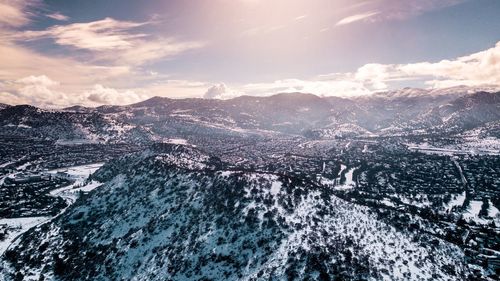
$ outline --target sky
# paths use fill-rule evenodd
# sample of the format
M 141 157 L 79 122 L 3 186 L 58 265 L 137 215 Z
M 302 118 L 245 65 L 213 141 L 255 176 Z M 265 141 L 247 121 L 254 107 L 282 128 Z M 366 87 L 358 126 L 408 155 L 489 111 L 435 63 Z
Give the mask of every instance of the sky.
M 357 96 L 406 87 L 441 88 L 460 86 L 500 88 L 500 0 L 195 0 L 0 0 L 0 103 L 15 104 L 30 104 L 42 107 L 61 107 L 75 105 L 96 106 L 106 104 L 129 104 L 155 96 L 178 98 L 229 98 L 241 95 L 268 95 L 284 92 L 304 92 L 324 96 Z

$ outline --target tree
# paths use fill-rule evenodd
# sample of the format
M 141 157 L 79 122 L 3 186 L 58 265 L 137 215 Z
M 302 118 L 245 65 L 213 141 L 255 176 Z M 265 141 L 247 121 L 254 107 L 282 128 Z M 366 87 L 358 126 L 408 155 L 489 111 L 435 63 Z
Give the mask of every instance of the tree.
M 483 198 L 483 201 L 481 209 L 479 213 L 479 217 L 488 217 L 490 205 L 489 204 L 489 199 L 485 198 Z
M 54 260 L 54 274 L 57 276 L 64 276 L 68 269 L 66 264 L 62 258 L 60 258 L 58 254 L 54 254 L 53 258 Z

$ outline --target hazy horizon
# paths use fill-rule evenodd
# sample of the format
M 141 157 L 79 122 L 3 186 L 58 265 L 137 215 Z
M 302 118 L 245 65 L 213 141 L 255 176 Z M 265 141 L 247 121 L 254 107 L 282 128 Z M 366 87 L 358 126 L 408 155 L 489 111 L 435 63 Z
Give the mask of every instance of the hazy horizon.
M 179 97 L 157 96 L 147 97 L 141 100 L 135 102 L 124 104 L 95 104 L 91 105 L 79 103 L 64 105 L 39 105 L 27 103 L 17 104 L 0 103 L 9 106 L 15 106 L 28 105 L 37 107 L 41 109 L 52 110 L 61 110 L 66 108 L 77 107 L 96 108 L 102 106 L 129 106 L 157 98 L 177 100 L 195 99 L 202 100 L 208 100 L 212 99 L 223 100 L 232 100 L 236 98 L 243 97 L 266 98 L 281 95 L 295 94 L 312 95 L 321 98 L 335 97 L 355 101 L 359 98 L 366 98 L 394 93 L 401 93 L 404 95 L 413 95 L 409 92 L 428 94 L 430 95 L 438 93 L 456 95 L 458 98 L 464 94 L 474 94 L 480 92 L 487 92 L 492 93 L 500 91 L 499 87 L 492 86 L 474 87 L 460 85 L 454 87 L 430 89 L 406 87 L 387 91 L 375 91 L 364 95 L 356 96 L 328 95 L 318 95 L 313 93 L 301 92 L 287 92 L 269 93 L 262 95 L 253 95 L 242 93 L 241 95 L 228 97 L 218 97 L 212 98 L 203 96 L 199 97 Z

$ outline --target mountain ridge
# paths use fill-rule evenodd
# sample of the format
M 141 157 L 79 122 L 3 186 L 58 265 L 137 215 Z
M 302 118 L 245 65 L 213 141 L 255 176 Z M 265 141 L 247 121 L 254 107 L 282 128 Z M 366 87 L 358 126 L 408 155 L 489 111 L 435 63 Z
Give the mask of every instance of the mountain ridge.
M 422 90 L 418 90 L 415 96 L 415 89 L 403 89 L 399 94 L 391 93 L 348 99 L 336 97 L 320 97 L 312 94 L 296 93 L 284 93 L 266 97 L 242 96 L 227 100 L 203 99 L 173 99 L 156 97 L 137 103 L 125 106 L 101 106 L 94 108 L 75 106 L 59 110 L 46 110 L 27 105 L 9 106 L 0 111 L 0 126 L 16 134 L 28 134 L 44 136 L 57 139 L 78 137 L 108 142 L 126 141 L 130 137 L 136 138 L 138 133 L 147 139 L 179 136 L 188 132 L 207 133 L 227 133 L 241 135 L 265 131 L 286 134 L 315 136 L 319 138 L 339 137 L 340 135 L 369 136 L 373 134 L 412 134 L 416 132 L 432 133 L 442 131 L 458 132 L 472 129 L 487 123 L 500 120 L 500 92 L 452 93 L 446 92 L 431 97 Z M 335 132 L 338 127 L 343 133 Z M 353 127 L 353 132 L 346 131 Z

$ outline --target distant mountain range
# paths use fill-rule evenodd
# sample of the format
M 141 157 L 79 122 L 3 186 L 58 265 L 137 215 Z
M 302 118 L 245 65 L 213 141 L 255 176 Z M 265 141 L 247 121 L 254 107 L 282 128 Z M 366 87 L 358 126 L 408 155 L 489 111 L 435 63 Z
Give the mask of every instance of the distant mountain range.
M 356 98 L 320 97 L 311 94 L 297 93 L 279 94 L 267 97 L 243 96 L 227 100 L 201 99 L 175 99 L 156 97 L 134 104 L 123 106 L 106 105 L 94 108 L 75 106 L 57 110 L 47 110 L 25 105 L 14 106 L 0 105 L 0 126 L 5 134 L 37 136 L 54 139 L 81 139 L 98 142 L 142 141 L 146 142 L 160 138 L 180 136 L 188 134 L 211 135 L 238 135 L 272 133 L 301 135 L 312 138 L 333 138 L 355 136 L 459 133 L 465 131 L 490 125 L 500 120 L 500 92 L 470 92 L 460 88 L 452 90 L 426 90 L 405 88 L 401 90 L 375 94 Z

